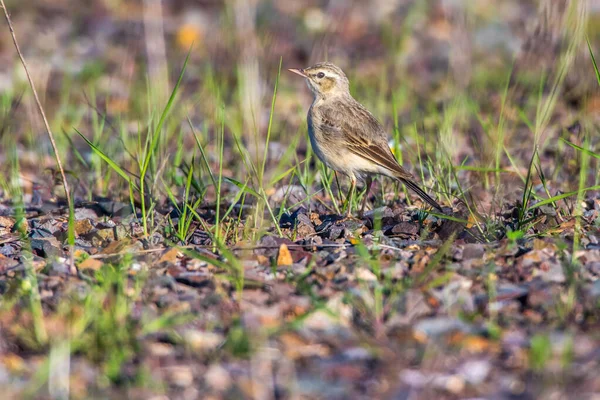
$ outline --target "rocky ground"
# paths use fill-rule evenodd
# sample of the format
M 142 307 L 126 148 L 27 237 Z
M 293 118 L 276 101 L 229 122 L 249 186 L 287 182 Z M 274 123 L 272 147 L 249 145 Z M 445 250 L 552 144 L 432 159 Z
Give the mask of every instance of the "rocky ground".
M 370 5 L 309 2 L 179 2 L 146 3 L 93 2 L 87 7 L 69 1 L 8 3 L 18 37 L 29 60 L 64 159 L 75 202 L 72 223 L 52 155 L 6 30 L 0 40 L 0 85 L 0 347 L 0 384 L 4 398 L 263 399 L 476 399 L 597 399 L 600 394 L 600 285 L 599 86 L 586 41 L 576 35 L 578 23 L 557 17 L 571 11 L 588 21 L 585 31 L 597 56 L 599 8 L 583 2 L 480 2 L 470 9 L 465 2 L 375 2 Z M 310 99 L 302 83 L 276 71 L 281 58 L 284 69 L 320 60 L 325 53 L 349 71 L 354 92 L 390 130 L 398 157 L 445 206 L 446 215 L 430 213 L 417 197 L 382 178 L 367 195 L 368 210 L 362 218 L 343 219 L 345 180 L 339 181 L 318 164 L 307 143 L 304 118 Z M 161 112 L 173 87 L 190 45 L 192 49 L 174 105 L 158 129 Z M 259 111 L 255 116 L 240 99 L 255 96 Z M 155 152 L 145 153 L 155 130 L 160 133 Z M 149 153 L 148 176 L 143 171 L 145 155 Z M 521 80 L 529 73 L 543 82 Z M 258 139 L 247 135 L 253 123 Z M 260 147 L 268 149 L 263 166 Z M 89 146 L 75 130 L 93 142 Z

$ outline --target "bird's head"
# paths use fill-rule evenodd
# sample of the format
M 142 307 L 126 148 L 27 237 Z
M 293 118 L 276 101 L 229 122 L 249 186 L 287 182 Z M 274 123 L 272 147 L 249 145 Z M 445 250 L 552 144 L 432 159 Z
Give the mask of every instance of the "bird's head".
M 324 63 L 320 63 L 304 69 L 290 69 L 288 70 L 305 78 L 309 87 L 316 97 L 327 97 L 339 95 L 349 94 L 349 82 L 343 71 L 338 67 L 331 63 L 326 62 Z

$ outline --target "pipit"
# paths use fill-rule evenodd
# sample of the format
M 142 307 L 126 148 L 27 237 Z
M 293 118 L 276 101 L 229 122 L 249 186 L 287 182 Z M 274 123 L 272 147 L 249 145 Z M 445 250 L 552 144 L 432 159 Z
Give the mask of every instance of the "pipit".
M 359 215 L 363 214 L 367 196 L 372 182 L 372 175 L 380 174 L 399 180 L 437 210 L 443 213 L 442 207 L 415 183 L 415 178 L 399 164 L 389 148 L 386 131 L 375 117 L 362 105 L 350 95 L 348 78 L 341 69 L 330 63 L 320 63 L 308 68 L 288 70 L 305 78 L 308 85 L 315 97 L 307 115 L 309 137 L 314 151 L 321 161 L 328 167 L 349 176 L 351 185 L 348 195 L 347 217 L 351 217 L 351 201 L 358 179 L 365 179 L 367 191 Z

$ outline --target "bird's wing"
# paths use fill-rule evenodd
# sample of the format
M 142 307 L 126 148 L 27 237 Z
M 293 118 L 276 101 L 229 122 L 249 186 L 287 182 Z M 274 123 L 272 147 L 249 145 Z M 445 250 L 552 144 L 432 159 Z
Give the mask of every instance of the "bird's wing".
M 322 114 L 322 130 L 332 132 L 340 146 L 344 146 L 353 153 L 389 170 L 395 176 L 399 178 L 413 179 L 412 175 L 400 165 L 390 150 L 387 140 L 387 135 L 379 122 L 369 111 L 357 102 L 353 101 L 352 103 L 340 102 L 329 107 Z
M 329 136 L 330 140 L 335 141 L 336 145 L 343 146 L 349 151 L 390 171 L 391 175 L 400 180 L 408 187 L 414 191 L 428 203 L 443 213 L 442 207 L 416 184 L 413 176 L 400 165 L 392 153 L 387 142 L 387 136 L 382 126 L 371 113 L 358 103 L 339 102 L 331 107 L 324 109 L 320 116 L 320 129 Z

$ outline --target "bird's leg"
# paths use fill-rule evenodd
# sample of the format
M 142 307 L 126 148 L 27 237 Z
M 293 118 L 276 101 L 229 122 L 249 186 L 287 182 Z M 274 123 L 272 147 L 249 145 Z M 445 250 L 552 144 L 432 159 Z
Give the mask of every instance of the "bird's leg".
M 364 210 L 372 184 L 372 180 L 371 176 L 367 175 L 366 179 L 366 190 L 364 196 L 364 197 L 361 208 L 359 213 L 359 217 L 362 218 L 363 216 Z
M 357 180 L 355 176 L 351 176 L 351 185 L 346 200 L 347 206 L 347 210 L 346 219 L 348 219 L 352 218 L 352 200 L 354 193 L 356 185 Z

